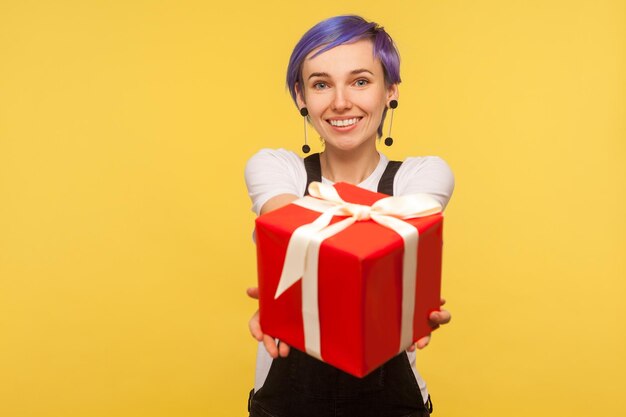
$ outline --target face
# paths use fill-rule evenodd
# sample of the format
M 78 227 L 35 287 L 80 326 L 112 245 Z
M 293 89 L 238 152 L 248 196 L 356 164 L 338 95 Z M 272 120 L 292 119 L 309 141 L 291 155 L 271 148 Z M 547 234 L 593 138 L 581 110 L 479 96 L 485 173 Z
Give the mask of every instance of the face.
M 302 72 L 303 86 L 297 86 L 297 99 L 300 108 L 307 107 L 311 122 L 326 144 L 327 149 L 333 148 L 345 151 L 363 146 L 374 145 L 383 112 L 390 100 L 397 98 L 397 85 L 385 86 L 383 67 L 379 59 L 374 58 L 372 41 L 366 39 L 350 44 L 340 45 L 321 54 L 312 59 L 308 59 L 317 51 L 312 52 L 304 61 Z

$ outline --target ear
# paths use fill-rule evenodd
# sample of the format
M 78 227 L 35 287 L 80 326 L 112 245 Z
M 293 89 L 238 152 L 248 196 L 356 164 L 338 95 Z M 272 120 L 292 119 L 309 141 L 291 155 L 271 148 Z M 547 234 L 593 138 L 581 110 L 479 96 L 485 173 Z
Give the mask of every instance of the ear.
M 301 109 L 306 106 L 306 105 L 303 92 L 300 87 L 300 85 L 297 81 L 294 86 L 294 87 L 296 94 L 296 101 L 299 109 Z
M 387 90 L 387 103 L 392 100 L 398 100 L 399 95 L 398 84 L 396 83 L 397 84 L 392 84 Z

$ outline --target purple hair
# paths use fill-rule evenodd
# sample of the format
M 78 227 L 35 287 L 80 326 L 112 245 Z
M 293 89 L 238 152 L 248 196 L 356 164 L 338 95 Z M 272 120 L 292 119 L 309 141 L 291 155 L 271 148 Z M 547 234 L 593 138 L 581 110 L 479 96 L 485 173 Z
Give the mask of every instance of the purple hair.
M 329 18 L 320 22 L 307 31 L 296 45 L 292 53 L 288 64 L 286 82 L 292 98 L 297 106 L 295 84 L 303 85 L 302 70 L 304 60 L 312 51 L 322 46 L 324 46 L 311 57 L 312 58 L 337 46 L 356 42 L 363 39 L 369 39 L 373 42 L 374 57 L 380 59 L 383 68 L 385 82 L 387 86 L 401 82 L 399 70 L 400 62 L 399 54 L 392 39 L 383 28 L 374 22 L 368 22 L 360 16 L 352 15 L 343 15 Z M 386 113 L 385 109 L 377 134 L 382 137 L 382 128 Z

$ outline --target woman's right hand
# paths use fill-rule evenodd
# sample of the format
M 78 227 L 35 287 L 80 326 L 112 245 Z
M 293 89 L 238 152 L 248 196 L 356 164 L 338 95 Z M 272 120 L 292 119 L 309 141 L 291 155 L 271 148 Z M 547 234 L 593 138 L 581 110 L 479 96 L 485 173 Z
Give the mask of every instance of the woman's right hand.
M 288 356 L 290 348 L 286 343 L 280 342 L 278 346 L 274 338 L 263 333 L 260 325 L 259 314 L 259 310 L 257 310 L 249 321 L 249 329 L 252 336 L 258 341 L 262 341 L 267 351 L 272 358 L 276 358 L 279 356 L 284 357 Z M 252 287 L 247 289 L 247 295 L 252 298 L 258 300 L 259 296 L 258 287 Z
M 287 344 L 281 341 L 278 345 L 273 337 L 264 334 L 261 328 L 259 317 L 259 310 L 257 310 L 248 323 L 250 332 L 255 339 L 259 341 L 262 341 L 267 351 L 272 358 L 276 358 L 279 356 L 284 357 L 288 356 L 290 348 Z M 281 194 L 270 199 L 262 206 L 260 213 L 261 215 L 284 206 L 299 198 L 298 196 L 291 194 Z M 252 287 L 247 289 L 247 295 L 258 301 L 259 295 L 258 287 Z

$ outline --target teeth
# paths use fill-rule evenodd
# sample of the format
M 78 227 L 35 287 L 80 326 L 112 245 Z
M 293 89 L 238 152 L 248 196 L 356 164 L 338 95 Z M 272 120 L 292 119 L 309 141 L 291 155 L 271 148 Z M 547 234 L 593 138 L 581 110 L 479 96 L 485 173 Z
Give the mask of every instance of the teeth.
M 334 126 L 343 127 L 352 125 L 356 123 L 359 119 L 357 118 L 351 118 L 353 119 L 339 120 L 330 120 L 330 124 Z

